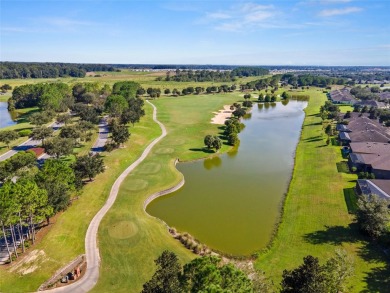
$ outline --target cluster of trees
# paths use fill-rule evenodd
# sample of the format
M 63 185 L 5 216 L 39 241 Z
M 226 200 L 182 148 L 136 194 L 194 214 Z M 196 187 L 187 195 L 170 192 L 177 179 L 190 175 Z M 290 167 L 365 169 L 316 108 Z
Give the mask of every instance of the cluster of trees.
M 4 183 L 0 189 L 0 221 L 3 234 L 11 262 L 12 262 L 12 254 L 8 242 L 8 238 L 11 238 L 11 242 L 15 256 L 18 256 L 17 240 L 21 245 L 23 253 L 25 249 L 25 236 L 34 243 L 35 239 L 35 229 L 39 225 L 46 219 L 48 223 L 51 216 L 60 211 L 64 210 L 69 206 L 71 195 L 82 188 L 82 181 L 85 177 L 90 180 L 100 173 L 104 171 L 104 167 L 103 160 L 98 156 L 94 156 L 90 155 L 77 157 L 75 164 L 69 164 L 57 159 L 49 159 L 45 161 L 42 167 L 38 169 L 35 154 L 31 152 L 21 152 L 10 158 L 0 163 L 0 180 Z
M 221 139 L 217 136 L 213 135 L 206 135 L 204 139 L 204 143 L 208 149 L 210 149 L 214 148 L 216 152 L 222 147 L 222 143 Z
M 263 89 L 267 90 L 269 86 L 270 87 L 274 89 L 271 90 L 272 93 L 279 88 L 278 87 L 278 86 L 282 76 L 280 75 L 273 75 L 273 76 L 266 78 L 264 78 L 257 80 L 249 82 L 245 85 L 241 85 L 241 90 L 251 89 L 254 90 L 263 90 Z
M 110 150 L 115 147 L 117 147 L 126 142 L 130 137 L 130 133 L 127 125 L 130 123 L 134 126 L 135 123 L 139 122 L 141 118 L 146 114 L 143 108 L 144 104 L 144 100 L 138 97 L 137 91 L 141 88 L 139 84 L 134 82 L 128 81 L 130 82 L 121 82 L 114 84 L 113 90 L 113 94 L 107 97 L 105 104 L 105 110 L 110 114 L 111 118 L 109 125 L 112 134 L 111 137 L 112 140 L 107 142 L 106 146 L 106 150 Z
M 165 78 L 165 81 L 188 82 L 203 82 L 207 81 L 218 82 L 222 82 L 235 81 L 236 79 L 234 75 L 231 71 L 222 71 L 216 70 L 218 71 L 206 70 L 195 70 L 197 71 L 189 70 L 184 70 L 176 69 L 175 73 L 173 76 L 170 71 L 168 71 Z
M 5 131 L 0 131 L 0 142 L 4 143 L 9 149 L 9 143 L 13 141 L 20 137 L 18 133 L 16 131 L 12 130 L 3 130 Z
M 227 138 L 228 145 L 229 144 L 233 146 L 238 145 L 240 141 L 237 134 L 241 132 L 241 125 L 238 119 L 239 118 L 232 117 L 234 118 L 227 119 L 224 124 L 225 124 L 225 126 L 224 133 Z
M 379 87 L 371 87 L 373 88 L 366 87 L 362 88 L 361 86 L 356 86 L 358 87 L 353 87 L 350 91 L 350 93 L 356 97 L 357 99 L 364 100 L 377 100 L 379 99 L 379 95 L 376 93 L 380 92 Z
M 0 89 L 2 93 L 6 93 L 7 91 L 12 89 L 12 87 L 8 84 L 4 84 L 0 86 Z
M 12 96 L 8 101 L 8 110 L 11 111 L 17 109 L 37 106 L 45 110 L 52 110 L 62 112 L 66 110 L 73 105 L 73 100 L 70 87 L 64 83 L 40 83 L 38 84 L 24 85 L 16 87 L 13 91 Z
M 13 62 L 0 62 L 0 79 L 31 78 L 46 78 L 69 77 L 85 77 L 87 71 L 115 71 L 115 68 L 113 66 L 100 64 L 81 64 L 59 63 L 35 63 Z
M 328 119 L 337 119 L 339 116 L 340 111 L 339 106 L 335 105 L 331 102 L 330 101 L 326 101 L 324 105 L 320 107 L 320 113 L 321 117 L 323 120 Z
M 277 98 L 276 97 L 274 94 L 270 95 L 271 94 L 266 94 L 260 93 L 258 97 L 258 101 L 261 102 L 267 102 L 265 103 L 271 102 L 275 102 Z
M 304 257 L 302 265 L 292 270 L 284 270 L 283 272 L 280 293 L 310 292 L 322 293 L 335 292 L 345 292 L 346 288 L 345 287 L 346 281 L 353 273 L 353 261 L 344 251 L 336 250 L 335 256 L 331 258 L 323 265 L 320 264 L 319 259 L 310 255 Z
M 182 268 L 177 257 L 173 252 L 164 251 L 155 261 L 157 268 L 155 273 L 150 280 L 143 285 L 142 293 L 151 293 L 162 292 L 160 293 L 198 292 L 253 292 L 253 286 L 251 281 L 246 274 L 230 264 L 223 265 L 220 258 L 211 256 L 197 258 L 186 264 Z
M 157 268 L 151 279 L 143 285 L 143 293 L 168 292 L 246 292 L 250 293 L 255 292 L 275 292 L 269 280 L 255 271 L 242 271 L 230 263 L 222 265 L 220 257 L 210 256 L 204 256 L 193 260 L 182 267 L 179 262 L 177 256 L 172 252 L 164 251 L 155 261 Z M 329 258 L 325 264 L 321 265 L 318 258 L 308 255 L 303 260 L 303 264 L 292 270 L 284 270 L 280 291 L 282 293 L 311 292 L 321 293 L 336 292 L 345 292 L 348 278 L 353 274 L 354 268 L 353 260 L 342 250 L 336 250 L 335 256 Z
M 241 77 L 256 76 L 260 76 L 269 74 L 269 70 L 264 68 L 258 67 L 239 67 L 232 70 L 232 75 L 235 76 Z
M 327 86 L 336 84 L 339 85 L 344 85 L 347 81 L 343 78 L 335 78 L 324 76 L 315 75 L 309 74 L 300 75 L 296 75 L 292 73 L 282 74 L 281 79 L 283 83 L 291 85 L 295 87 L 302 86 L 310 86 L 327 87 Z

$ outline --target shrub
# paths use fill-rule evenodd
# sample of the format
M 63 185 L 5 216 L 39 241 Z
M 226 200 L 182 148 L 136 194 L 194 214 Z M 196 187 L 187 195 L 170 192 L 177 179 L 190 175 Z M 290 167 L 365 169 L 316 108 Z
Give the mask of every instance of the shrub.
M 31 135 L 32 131 L 29 129 L 24 129 L 22 130 L 21 130 L 17 133 L 22 137 L 26 137 L 27 135 L 27 137 Z

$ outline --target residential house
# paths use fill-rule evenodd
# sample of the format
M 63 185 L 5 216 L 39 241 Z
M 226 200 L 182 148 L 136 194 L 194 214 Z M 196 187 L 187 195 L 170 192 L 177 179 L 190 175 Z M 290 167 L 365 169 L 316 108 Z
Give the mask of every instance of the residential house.
M 344 89 L 336 90 L 330 92 L 328 96 L 329 99 L 335 104 L 343 104 L 354 105 L 357 101 L 350 92 L 349 89 L 345 88 Z
M 390 180 L 371 179 L 371 180 L 362 179 L 358 179 L 357 182 L 356 186 L 356 190 L 359 195 L 369 195 L 374 194 L 383 199 L 385 199 L 390 200 Z

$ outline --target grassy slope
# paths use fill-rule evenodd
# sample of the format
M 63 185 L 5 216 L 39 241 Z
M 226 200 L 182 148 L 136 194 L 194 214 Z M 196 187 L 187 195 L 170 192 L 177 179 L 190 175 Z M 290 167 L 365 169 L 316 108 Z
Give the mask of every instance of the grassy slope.
M 146 146 L 160 133 L 159 127 L 155 124 L 151 118 L 151 106 L 146 106 L 145 108 L 147 115 L 133 128 L 129 128 L 132 134 L 130 140 L 126 145 L 126 148 L 120 149 L 106 155 L 105 159 L 105 163 L 107 167 L 105 173 L 98 175 L 93 183 L 86 185 L 82 195 L 68 210 L 57 218 L 56 222 L 40 244 L 33 248 L 45 251 L 47 261 L 40 265 L 39 269 L 33 273 L 23 276 L 16 273 L 11 273 L 4 267 L 0 267 L 0 292 L 23 292 L 36 290 L 42 283 L 50 277 L 52 273 L 73 259 L 78 255 L 84 253 L 84 239 L 87 228 L 92 218 L 104 203 L 113 183 L 120 173 L 138 157 Z
M 326 99 L 325 95 L 317 91 L 310 90 L 311 99 L 306 111 L 306 116 L 300 142 L 297 148 L 295 169 L 284 208 L 283 221 L 280 226 L 279 231 L 270 250 L 261 254 L 256 263 L 257 267 L 262 269 L 278 286 L 280 282 L 283 269 L 292 269 L 302 263 L 302 258 L 309 254 L 318 257 L 323 261 L 332 255 L 337 247 L 342 247 L 355 258 L 355 274 L 350 283 L 352 287 L 349 292 L 359 292 L 365 290 L 369 292 L 385 292 L 386 282 L 389 286 L 390 271 L 386 265 L 384 255 L 375 247 L 371 246 L 362 238 L 353 222 L 353 218 L 348 212 L 344 197 L 343 189 L 354 187 L 356 175 L 337 172 L 336 163 L 342 160 L 339 146 L 325 146 L 325 136 L 322 129 L 321 118 L 318 117 L 319 108 Z
M 188 160 L 204 157 L 206 154 L 200 151 L 191 151 L 190 148 L 203 148 L 203 139 L 206 134 L 217 134 L 218 126 L 208 123 L 213 116 L 212 112 L 221 109 L 224 104 L 229 104 L 240 99 L 238 95 L 191 96 L 178 98 L 164 98 L 153 102 L 158 108 L 158 119 L 166 125 L 169 134 L 153 150 L 143 163 L 126 179 L 121 187 L 117 200 L 112 208 L 104 219 L 99 230 L 99 241 L 102 258 L 102 267 L 100 279 L 93 292 L 140 292 L 143 285 L 152 275 L 155 268 L 153 260 L 165 249 L 173 250 L 184 263 L 195 256 L 187 250 L 169 235 L 164 224 L 160 221 L 147 215 L 143 210 L 143 202 L 150 195 L 160 190 L 168 188 L 180 181 L 182 175 L 176 170 L 173 164 L 175 159 Z M 224 146 L 223 150 L 227 150 L 228 146 Z M 120 229 L 127 226 L 131 228 Z

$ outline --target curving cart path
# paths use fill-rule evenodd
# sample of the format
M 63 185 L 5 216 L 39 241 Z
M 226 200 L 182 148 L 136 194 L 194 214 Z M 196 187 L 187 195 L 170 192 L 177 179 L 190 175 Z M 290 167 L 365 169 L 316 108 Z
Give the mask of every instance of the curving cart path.
M 43 292 L 58 293 L 56 292 L 83 293 L 90 291 L 97 283 L 99 276 L 100 257 L 99 253 L 99 249 L 97 245 L 97 235 L 99 224 L 105 215 L 115 202 L 121 184 L 128 175 L 131 172 L 145 159 L 152 149 L 160 140 L 166 136 L 167 132 L 165 126 L 157 120 L 157 110 L 155 106 L 148 101 L 145 101 L 153 107 L 153 119 L 160 127 L 162 131 L 161 135 L 150 143 L 143 152 L 141 156 L 133 163 L 117 178 L 112 187 L 108 198 L 106 202 L 92 220 L 88 228 L 85 239 L 85 250 L 87 265 L 86 271 L 83 277 L 78 281 L 67 286 L 46 290 Z

